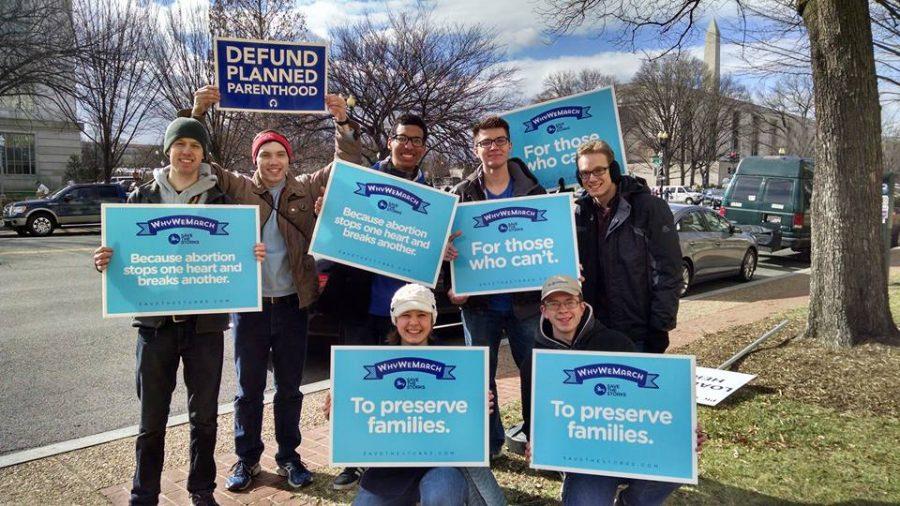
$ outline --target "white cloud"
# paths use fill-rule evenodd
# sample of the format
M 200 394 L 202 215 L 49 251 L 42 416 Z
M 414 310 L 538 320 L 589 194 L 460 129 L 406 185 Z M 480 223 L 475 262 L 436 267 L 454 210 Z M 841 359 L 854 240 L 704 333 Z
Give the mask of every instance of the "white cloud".
M 520 68 L 520 76 L 524 78 L 522 84 L 522 93 L 529 98 L 540 92 L 543 80 L 549 75 L 555 72 L 570 70 L 576 71 L 587 68 L 595 68 L 618 78 L 622 81 L 628 81 L 638 70 L 643 60 L 641 54 L 625 52 L 605 52 L 587 56 L 566 56 L 550 59 L 523 59 L 513 60 L 507 62 Z

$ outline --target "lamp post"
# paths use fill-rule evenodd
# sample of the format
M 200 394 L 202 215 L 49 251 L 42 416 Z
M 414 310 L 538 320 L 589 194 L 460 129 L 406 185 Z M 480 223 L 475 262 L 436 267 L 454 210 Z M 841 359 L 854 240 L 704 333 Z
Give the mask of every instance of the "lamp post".
M 662 130 L 657 133 L 657 139 L 661 149 L 661 159 L 660 172 L 657 178 L 657 183 L 659 187 L 659 191 L 660 197 L 663 197 L 662 186 L 665 181 L 667 184 L 668 166 L 667 146 L 669 138 L 669 135 L 666 131 Z

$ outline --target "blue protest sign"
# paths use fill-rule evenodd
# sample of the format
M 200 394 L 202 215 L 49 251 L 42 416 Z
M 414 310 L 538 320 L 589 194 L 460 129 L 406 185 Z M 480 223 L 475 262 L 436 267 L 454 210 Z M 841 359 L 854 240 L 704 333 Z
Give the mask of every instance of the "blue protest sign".
M 572 193 L 566 193 L 462 203 L 458 205 L 452 229 L 463 233 L 453 242 L 460 254 L 451 264 L 452 287 L 457 295 L 473 295 L 538 290 L 550 275 L 563 274 L 577 278 L 579 274 L 573 210 Z
M 261 269 L 253 253 L 253 247 L 259 240 L 258 206 L 216 205 L 188 205 L 102 204 L 102 244 L 114 249 L 111 260 L 103 275 L 102 287 L 103 317 L 169 315 L 261 311 Z
M 566 186 L 576 185 L 576 153 L 579 146 L 588 140 L 601 139 L 610 145 L 623 174 L 627 174 L 624 145 L 616 103 L 614 87 L 607 87 L 584 93 L 561 98 L 507 112 L 501 116 L 510 124 L 510 135 L 512 146 L 510 156 L 522 159 L 545 188 L 558 187 L 559 178 L 563 178 Z
M 232 38 L 215 38 L 215 60 L 217 83 L 221 96 L 219 106 L 220 110 L 231 110 L 285 113 L 326 112 L 325 97 L 327 90 L 327 46 L 321 43 L 268 41 Z
M 696 417 L 694 378 L 695 361 L 693 356 L 632 353 L 576 352 L 553 350 L 534 350 L 531 421 L 532 468 L 682 483 L 697 484 Z
M 331 408 L 331 465 L 367 467 L 422 466 L 488 466 L 488 356 L 486 347 L 398 346 L 332 346 L 331 353 L 332 403 Z
M 341 161 L 336 161 L 329 179 L 321 212 L 318 218 L 311 242 L 310 252 L 317 256 L 402 280 L 419 283 L 433 288 L 436 283 L 458 196 L 377 171 Z

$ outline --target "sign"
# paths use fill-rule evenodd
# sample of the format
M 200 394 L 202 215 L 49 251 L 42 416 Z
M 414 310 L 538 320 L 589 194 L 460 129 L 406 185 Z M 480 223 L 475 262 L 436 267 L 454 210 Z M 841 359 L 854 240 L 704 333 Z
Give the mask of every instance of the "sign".
M 171 315 L 261 311 L 261 270 L 253 252 L 254 245 L 259 242 L 258 206 L 218 205 L 119 204 L 102 204 L 102 244 L 114 249 L 109 265 L 103 274 L 102 287 L 103 317 Z
M 616 103 L 614 86 L 553 100 L 507 112 L 501 116 L 510 124 L 510 134 L 512 145 L 510 156 L 523 159 L 544 188 L 556 188 L 561 177 L 567 187 L 576 185 L 576 153 L 579 146 L 586 141 L 597 139 L 607 142 L 611 147 L 623 175 L 627 173 L 624 145 Z
M 328 55 L 327 46 L 321 43 L 268 41 L 232 38 L 215 38 L 215 64 L 218 88 L 221 94 L 219 105 L 220 110 L 285 113 L 326 113 L 325 96 L 327 89 L 327 65 Z
M 332 346 L 331 353 L 332 401 L 331 410 L 331 466 L 374 467 L 423 466 L 437 467 L 488 466 L 488 356 L 486 347 L 402 346 Z
M 532 468 L 680 483 L 697 484 L 696 425 L 695 390 L 693 386 L 695 365 L 693 356 L 632 353 L 576 352 L 553 350 L 534 350 L 532 393 Z
M 577 279 L 579 275 L 574 220 L 572 193 L 564 193 L 462 203 L 458 205 L 452 229 L 463 233 L 453 242 L 460 254 L 451 264 L 452 283 L 454 292 L 459 295 L 474 295 L 539 290 L 550 275 L 565 274 Z
M 756 375 L 703 367 L 696 367 L 696 397 L 699 404 L 710 406 L 715 406 L 743 386 L 756 378 Z
M 310 253 L 334 261 L 406 281 L 419 283 L 435 288 L 458 197 L 436 189 L 377 171 L 341 161 L 335 161 L 326 190 L 322 209 L 312 236 Z

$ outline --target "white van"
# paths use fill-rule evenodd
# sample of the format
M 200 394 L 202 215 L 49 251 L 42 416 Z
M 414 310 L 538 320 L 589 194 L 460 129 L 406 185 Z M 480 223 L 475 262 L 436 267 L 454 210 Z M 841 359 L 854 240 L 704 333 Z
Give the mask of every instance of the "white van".
M 671 202 L 684 203 L 689 205 L 700 204 L 703 199 L 702 193 L 693 191 L 683 186 L 663 186 L 661 197 Z M 668 192 L 668 199 L 666 196 Z

